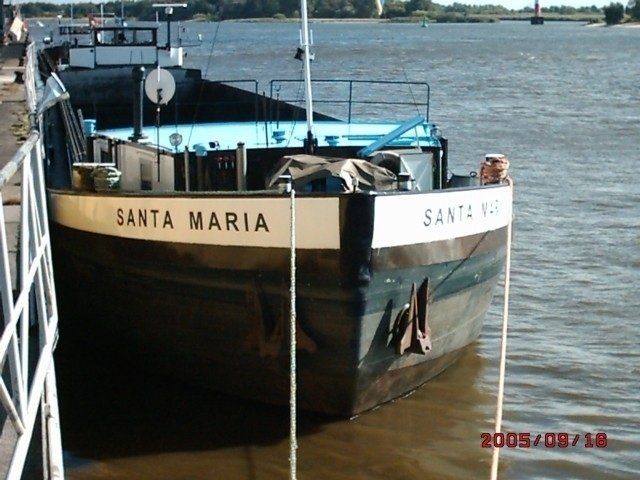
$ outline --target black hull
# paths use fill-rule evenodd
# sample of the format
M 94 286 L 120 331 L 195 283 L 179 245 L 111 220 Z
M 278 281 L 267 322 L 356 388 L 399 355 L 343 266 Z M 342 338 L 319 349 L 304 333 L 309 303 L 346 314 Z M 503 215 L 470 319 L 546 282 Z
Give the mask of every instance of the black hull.
M 110 337 L 120 353 L 155 369 L 216 390 L 268 403 L 287 404 L 289 392 L 288 318 L 288 250 L 216 246 L 208 256 L 200 245 L 154 243 L 90 234 L 54 225 L 52 230 L 62 322 L 78 320 L 86 326 L 69 330 L 85 331 L 88 320 L 97 322 L 93 334 Z M 357 414 L 412 391 L 453 363 L 464 347 L 477 339 L 504 262 L 506 236 L 505 228 L 486 234 L 418 246 L 381 249 L 372 258 L 370 250 L 358 252 L 357 244 L 339 252 L 298 251 L 297 304 L 298 334 L 298 402 L 302 409 L 349 416 Z M 396 354 L 391 343 L 396 315 L 408 301 L 412 282 L 421 283 L 428 277 L 433 280 L 428 320 L 432 333 L 432 350 L 426 355 Z M 63 311 L 70 304 L 83 313 Z M 359 259 L 377 259 L 364 267 Z

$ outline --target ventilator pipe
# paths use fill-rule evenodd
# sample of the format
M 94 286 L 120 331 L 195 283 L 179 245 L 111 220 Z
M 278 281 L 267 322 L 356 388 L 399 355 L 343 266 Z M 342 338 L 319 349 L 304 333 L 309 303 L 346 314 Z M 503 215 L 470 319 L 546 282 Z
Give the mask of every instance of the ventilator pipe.
M 143 97 L 145 73 L 145 69 L 142 65 L 133 67 L 132 72 L 132 77 L 134 84 L 133 120 L 133 134 L 128 139 L 134 142 L 138 142 L 146 137 L 143 133 Z

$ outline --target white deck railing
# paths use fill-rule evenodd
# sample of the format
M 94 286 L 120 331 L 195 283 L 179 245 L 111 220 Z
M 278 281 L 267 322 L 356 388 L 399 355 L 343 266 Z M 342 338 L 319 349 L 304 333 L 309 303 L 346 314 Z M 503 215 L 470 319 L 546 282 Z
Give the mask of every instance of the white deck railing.
M 21 175 L 19 182 L 21 192 L 17 252 L 14 277 L 12 279 L 10 250 L 13 246 L 13 236 L 8 234 L 4 208 L 0 208 L 0 290 L 4 327 L 0 341 L 0 365 L 3 374 L 0 378 L 0 427 L 3 420 L 2 436 L 3 450 L 8 451 L 10 456 L 3 473 L 7 479 L 20 479 L 23 471 L 36 421 L 41 420 L 44 474 L 44 479 L 64 478 L 53 353 L 58 335 L 58 315 L 52 266 L 43 168 L 42 147 L 36 111 L 37 101 L 35 82 L 36 68 L 34 44 L 28 47 L 24 76 L 28 109 L 31 121 L 31 131 L 28 138 L 0 173 L 0 199 L 4 201 L 3 194 L 14 175 Z

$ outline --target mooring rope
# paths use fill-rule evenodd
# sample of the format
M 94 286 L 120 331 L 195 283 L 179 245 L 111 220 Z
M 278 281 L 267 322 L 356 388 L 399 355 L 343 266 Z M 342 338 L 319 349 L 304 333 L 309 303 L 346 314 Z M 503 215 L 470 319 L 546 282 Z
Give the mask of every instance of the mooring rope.
M 501 341 L 501 352 L 499 372 L 499 378 L 495 427 L 495 433 L 501 432 L 504 395 L 504 388 L 506 368 L 507 335 L 510 280 L 511 248 L 512 238 L 512 218 L 510 218 L 507 225 L 507 249 L 506 256 L 503 319 Z M 496 447 L 494 440 L 493 455 L 491 469 L 491 480 L 497 480 L 500 447 Z M 511 178 L 507 176 L 506 180 L 512 189 L 513 187 L 513 182 Z
M 290 450 L 289 454 L 290 470 L 290 480 L 296 480 L 297 476 L 297 432 L 296 411 L 297 407 L 296 400 L 297 391 L 296 376 L 296 276 L 295 211 L 295 191 L 292 185 L 290 196 L 290 402 Z
M 200 82 L 200 87 L 198 91 L 198 99 L 193 109 L 193 115 L 188 137 L 187 141 L 185 145 L 187 146 L 191 144 L 191 140 L 195 127 L 196 121 L 204 93 L 204 89 L 205 81 Z M 220 31 L 221 21 L 216 22 L 216 26 L 210 48 L 205 69 L 201 77 L 202 79 L 206 79 L 212 62 L 213 52 L 216 45 L 217 37 Z M 222 8 L 218 14 L 223 15 L 224 8 Z

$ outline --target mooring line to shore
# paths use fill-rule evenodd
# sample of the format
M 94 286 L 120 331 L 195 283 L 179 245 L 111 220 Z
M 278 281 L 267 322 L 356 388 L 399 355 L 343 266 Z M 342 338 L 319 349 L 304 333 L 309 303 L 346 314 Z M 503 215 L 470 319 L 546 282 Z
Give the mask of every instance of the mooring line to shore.
M 290 480 L 297 480 L 297 426 L 296 413 L 297 405 L 296 398 L 297 394 L 296 371 L 296 252 L 295 233 L 296 229 L 295 220 L 295 191 L 292 185 L 290 193 L 290 301 L 290 451 L 289 455 L 290 469 Z
M 513 212 L 507 226 L 507 246 L 505 272 L 504 301 L 503 310 L 503 319 L 501 341 L 501 352 L 499 372 L 499 378 L 495 427 L 495 433 L 501 432 L 504 395 L 504 388 L 506 369 L 506 361 L 507 339 L 508 317 L 510 281 L 512 234 Z M 490 480 L 497 480 L 500 448 L 496 446 L 494 441 Z M 513 191 L 513 182 L 511 178 L 507 176 L 507 180 Z

